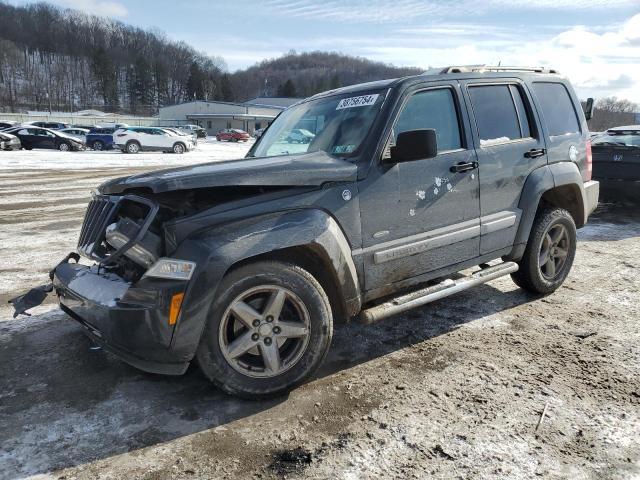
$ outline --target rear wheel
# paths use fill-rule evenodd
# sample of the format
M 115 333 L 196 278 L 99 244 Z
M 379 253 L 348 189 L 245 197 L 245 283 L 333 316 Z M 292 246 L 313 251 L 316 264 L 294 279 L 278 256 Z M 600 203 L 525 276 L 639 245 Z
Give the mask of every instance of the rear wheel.
M 277 262 L 261 262 L 241 267 L 225 276 L 220 286 L 220 292 L 210 310 L 208 322 L 203 335 L 197 355 L 198 363 L 206 376 L 226 392 L 248 398 L 267 397 L 283 394 L 301 383 L 316 370 L 326 355 L 331 341 L 333 328 L 330 304 L 324 290 L 312 275 L 298 266 Z
M 127 153 L 136 154 L 140 152 L 140 146 L 139 142 L 131 141 L 127 143 L 125 148 L 126 148 Z
M 99 151 L 103 150 L 105 146 L 103 142 L 101 140 L 97 140 L 93 142 L 92 146 L 93 150 L 95 150 Z
M 576 228 L 575 223 L 568 211 L 560 208 L 541 209 L 536 216 L 523 257 L 519 263 L 519 270 L 512 275 L 514 282 L 522 288 L 532 292 L 544 294 L 553 292 L 562 285 L 572 267 L 576 250 Z

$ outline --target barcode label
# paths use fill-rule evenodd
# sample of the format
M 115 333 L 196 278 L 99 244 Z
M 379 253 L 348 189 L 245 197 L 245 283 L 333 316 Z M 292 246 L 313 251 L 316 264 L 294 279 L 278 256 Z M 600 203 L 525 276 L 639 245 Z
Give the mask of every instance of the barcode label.
M 374 104 L 378 98 L 379 94 L 375 94 L 371 95 L 367 95 L 342 99 L 337 105 L 336 110 L 358 107 L 369 106 Z

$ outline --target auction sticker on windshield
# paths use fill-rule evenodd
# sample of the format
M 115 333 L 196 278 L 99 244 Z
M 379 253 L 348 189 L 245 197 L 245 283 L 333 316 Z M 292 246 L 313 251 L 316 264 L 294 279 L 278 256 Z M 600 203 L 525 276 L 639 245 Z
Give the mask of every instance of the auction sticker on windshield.
M 367 95 L 355 97 L 345 98 L 340 101 L 337 106 L 335 110 L 373 105 L 376 101 L 379 95 L 380 94 L 373 94 L 371 95 Z

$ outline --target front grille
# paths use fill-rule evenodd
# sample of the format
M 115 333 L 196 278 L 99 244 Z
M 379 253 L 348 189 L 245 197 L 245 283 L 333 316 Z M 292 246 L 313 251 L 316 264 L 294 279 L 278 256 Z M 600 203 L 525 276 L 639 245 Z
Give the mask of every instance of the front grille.
M 96 260 L 101 260 L 100 249 L 105 236 L 105 229 L 114 218 L 118 206 L 118 202 L 108 197 L 100 196 L 95 196 L 88 206 L 81 231 L 78 243 L 78 251 L 87 257 Z

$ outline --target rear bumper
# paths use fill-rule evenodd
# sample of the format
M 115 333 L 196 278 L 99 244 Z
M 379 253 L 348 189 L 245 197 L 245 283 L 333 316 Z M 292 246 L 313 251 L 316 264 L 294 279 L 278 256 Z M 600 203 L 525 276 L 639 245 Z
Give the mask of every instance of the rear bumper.
M 585 221 L 590 214 L 597 208 L 599 196 L 600 189 L 600 185 L 598 181 L 592 181 L 584 182 L 584 193 L 585 197 L 584 201 L 585 215 Z
M 62 309 L 82 325 L 86 333 L 91 339 L 129 364 L 147 372 L 176 375 L 184 374 L 189 364 L 189 359 L 177 355 L 170 347 L 175 327 L 168 323 L 169 302 L 172 294 L 186 290 L 186 283 L 162 280 L 144 279 L 134 285 L 128 283 L 113 274 L 98 273 L 95 267 L 76 264 L 61 263 L 55 270 L 53 283 Z

